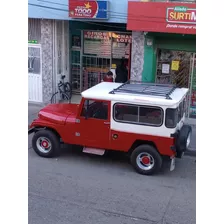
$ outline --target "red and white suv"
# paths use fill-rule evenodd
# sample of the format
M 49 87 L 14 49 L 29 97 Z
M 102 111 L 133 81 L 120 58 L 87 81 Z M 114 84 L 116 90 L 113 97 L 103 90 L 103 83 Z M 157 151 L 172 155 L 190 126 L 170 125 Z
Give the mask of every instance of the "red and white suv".
M 186 96 L 189 90 L 185 88 L 177 88 L 171 85 L 166 85 L 147 83 L 140 83 L 132 81 L 124 84 L 103 82 L 83 92 L 80 104 L 51 104 L 47 106 L 40 111 L 37 119 L 32 122 L 29 133 L 35 132 L 32 141 L 33 148 L 38 155 L 44 157 L 51 157 L 59 155 L 61 139 L 65 144 L 83 145 L 83 152 L 103 155 L 106 150 L 114 150 L 126 152 L 130 155 L 131 163 L 137 172 L 141 174 L 151 175 L 159 171 L 162 165 L 164 158 L 170 158 L 170 170 L 173 170 L 175 166 L 175 157 L 181 158 L 190 143 L 191 127 L 184 124 L 186 103 Z

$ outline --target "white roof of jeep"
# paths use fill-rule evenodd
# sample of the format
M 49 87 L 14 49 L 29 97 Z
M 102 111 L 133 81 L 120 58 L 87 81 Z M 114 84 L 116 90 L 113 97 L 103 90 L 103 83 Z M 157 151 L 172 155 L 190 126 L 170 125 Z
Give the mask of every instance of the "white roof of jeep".
M 86 90 L 81 93 L 82 97 L 89 99 L 104 100 L 110 101 L 123 102 L 137 104 L 164 106 L 175 106 L 179 104 L 179 103 L 184 97 L 187 94 L 188 90 L 187 88 L 179 88 L 173 87 L 170 85 L 153 84 L 139 83 L 137 84 L 143 86 L 138 86 L 135 84 L 134 85 L 130 84 L 115 83 L 111 82 L 102 82 Z M 150 88 L 154 90 L 149 93 L 147 91 L 143 92 L 138 91 L 140 89 L 144 89 L 146 85 L 150 85 Z M 163 94 L 169 92 L 169 95 Z M 137 92 L 136 90 L 136 86 L 137 86 Z

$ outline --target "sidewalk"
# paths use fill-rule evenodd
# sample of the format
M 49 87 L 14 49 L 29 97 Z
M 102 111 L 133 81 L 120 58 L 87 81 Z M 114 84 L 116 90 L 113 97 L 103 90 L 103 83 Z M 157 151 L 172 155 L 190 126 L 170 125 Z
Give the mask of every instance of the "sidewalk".
M 189 155 L 196 156 L 196 124 L 195 120 L 186 120 L 186 123 L 192 126 L 192 136 L 190 145 L 189 149 L 185 154 Z M 30 125 L 35 118 L 37 118 L 38 114 L 38 113 L 43 106 L 42 105 L 28 104 L 28 126 Z M 76 103 L 74 102 L 78 103 L 78 98 L 77 95 L 72 101 L 72 102 Z

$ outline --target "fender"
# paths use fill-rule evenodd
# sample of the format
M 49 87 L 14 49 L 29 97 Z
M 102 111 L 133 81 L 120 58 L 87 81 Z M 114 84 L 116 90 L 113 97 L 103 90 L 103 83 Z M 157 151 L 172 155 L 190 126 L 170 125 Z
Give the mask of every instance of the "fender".
M 39 118 L 37 119 L 35 119 L 31 124 L 29 129 L 28 130 L 28 135 L 39 130 L 43 129 L 50 128 L 54 130 L 58 130 L 59 129 L 55 126 L 65 126 L 63 125 L 58 125 L 60 124 L 55 125 L 55 124 L 45 120 L 43 120 Z M 59 132 L 58 134 L 61 136 Z

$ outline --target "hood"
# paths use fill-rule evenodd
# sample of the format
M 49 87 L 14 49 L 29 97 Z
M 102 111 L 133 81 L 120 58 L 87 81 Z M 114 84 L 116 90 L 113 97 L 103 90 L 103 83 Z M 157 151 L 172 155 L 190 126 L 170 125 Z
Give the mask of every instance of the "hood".
M 78 109 L 79 105 L 77 104 L 51 104 L 47 106 L 40 110 L 39 114 L 39 118 L 49 121 L 53 123 L 64 125 L 66 120 L 68 116 L 72 114 L 75 116 L 76 116 Z

